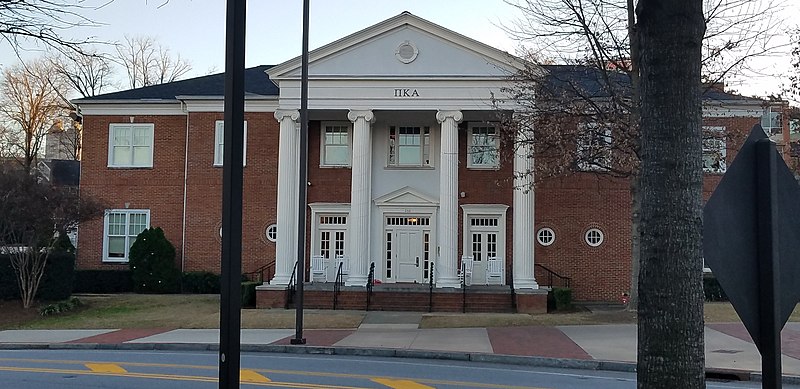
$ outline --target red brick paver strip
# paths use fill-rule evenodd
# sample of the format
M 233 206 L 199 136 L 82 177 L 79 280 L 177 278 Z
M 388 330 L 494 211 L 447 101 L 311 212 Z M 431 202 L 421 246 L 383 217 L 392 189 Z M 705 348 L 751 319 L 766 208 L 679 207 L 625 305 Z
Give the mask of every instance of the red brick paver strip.
M 66 343 L 88 343 L 111 344 L 116 344 L 163 333 L 174 330 L 171 328 L 156 328 L 154 329 L 122 329 L 103 334 L 93 336 L 79 339 L 68 342 Z
M 800 359 L 800 331 L 784 328 L 781 333 L 781 348 L 782 354 L 793 358 Z M 711 323 L 706 326 L 726 334 L 751 343 L 754 343 L 748 332 L 742 323 Z
M 531 327 L 515 327 L 487 328 L 488 336 L 495 354 L 534 356 L 554 358 L 593 359 L 591 356 L 561 331 L 553 327 L 533 326 Z
M 355 332 L 355 330 L 336 330 L 320 329 L 318 330 L 304 330 L 303 335 L 306 340 L 306 346 L 332 346 L 336 343 Z M 272 343 L 278 345 L 289 345 L 291 340 L 295 337 L 294 335 L 289 337 L 284 338 Z

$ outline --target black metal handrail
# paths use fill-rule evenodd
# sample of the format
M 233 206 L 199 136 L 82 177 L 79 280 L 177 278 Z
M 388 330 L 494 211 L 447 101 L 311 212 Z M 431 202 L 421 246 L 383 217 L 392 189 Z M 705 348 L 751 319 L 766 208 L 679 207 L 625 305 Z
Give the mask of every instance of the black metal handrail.
M 553 287 L 553 277 L 560 279 L 564 287 L 569 288 L 571 287 L 571 277 L 563 276 L 544 266 L 540 264 L 535 264 L 536 267 L 540 268 L 546 272 L 548 279 L 548 286 Z
M 296 273 L 298 266 L 298 261 L 296 261 L 294 265 L 292 273 L 288 284 L 287 285 L 286 292 L 285 305 L 285 309 L 288 309 L 293 300 L 295 292 L 295 279 Z
M 333 299 L 333 310 L 336 310 L 338 303 L 338 298 L 341 288 L 342 283 L 343 285 L 343 276 L 342 272 L 343 262 L 339 262 L 336 277 L 334 284 Z
M 466 313 L 466 279 L 466 265 L 462 260 L 461 267 L 461 272 L 462 276 L 461 278 L 462 298 L 462 313 Z
M 429 266 L 429 312 L 432 312 L 433 304 L 433 298 L 434 276 L 434 263 L 430 261 Z
M 366 304 L 366 308 L 365 310 L 369 311 L 371 302 L 371 298 L 373 290 L 374 282 L 374 273 L 375 263 L 371 261 L 366 288 L 367 289 Z
M 269 263 L 260 267 L 254 271 L 243 273 L 243 276 L 247 277 L 248 280 L 260 282 L 262 283 L 266 281 L 267 283 L 272 277 L 270 276 L 274 275 L 274 270 L 271 272 L 266 270 L 270 268 L 274 269 L 276 264 L 274 260 Z M 266 279 L 264 276 L 265 270 L 267 274 Z M 257 279 L 252 278 L 256 275 L 258 275 Z

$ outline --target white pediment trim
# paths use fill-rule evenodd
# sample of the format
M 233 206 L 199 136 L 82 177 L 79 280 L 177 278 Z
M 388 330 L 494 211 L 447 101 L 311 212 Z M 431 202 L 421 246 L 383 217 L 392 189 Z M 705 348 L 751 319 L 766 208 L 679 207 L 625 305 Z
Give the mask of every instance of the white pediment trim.
M 351 47 L 406 25 L 416 28 L 474 52 L 500 65 L 510 66 L 511 68 L 520 70 L 525 69 L 524 61 L 506 52 L 460 34 L 407 12 L 398 15 L 371 26 L 309 52 L 309 62 L 312 63 L 336 54 Z M 266 71 L 271 80 L 277 80 L 297 71 L 301 65 L 301 58 L 299 56 L 270 68 Z
M 408 207 L 417 206 L 438 206 L 438 198 L 433 197 L 423 193 L 413 188 L 407 186 L 391 192 L 377 198 L 374 201 L 377 206 L 404 206 Z

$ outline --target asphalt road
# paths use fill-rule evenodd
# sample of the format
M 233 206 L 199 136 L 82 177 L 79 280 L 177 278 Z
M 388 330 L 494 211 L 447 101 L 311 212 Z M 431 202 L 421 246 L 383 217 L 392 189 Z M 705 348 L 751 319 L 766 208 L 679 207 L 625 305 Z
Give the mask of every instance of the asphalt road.
M 635 388 L 635 374 L 567 369 L 553 369 L 468 362 L 395 358 L 355 357 L 320 355 L 268 354 L 242 354 L 242 388 L 259 387 L 311 388 L 384 388 L 407 389 L 448 388 L 560 388 Z M 0 388 L 72 389 L 119 388 L 217 388 L 218 368 L 216 364 L 217 353 L 204 352 L 106 351 L 100 350 L 0 350 Z M 707 388 L 759 388 L 761 384 L 754 382 L 718 382 L 710 381 Z M 785 384 L 784 388 L 800 388 Z

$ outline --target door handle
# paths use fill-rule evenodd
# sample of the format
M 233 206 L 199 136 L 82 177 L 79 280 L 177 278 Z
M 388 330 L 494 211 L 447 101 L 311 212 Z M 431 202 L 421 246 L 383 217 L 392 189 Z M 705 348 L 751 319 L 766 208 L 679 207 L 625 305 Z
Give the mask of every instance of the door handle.
M 419 257 L 416 257 L 415 259 L 415 263 L 416 267 L 419 267 Z

